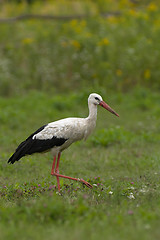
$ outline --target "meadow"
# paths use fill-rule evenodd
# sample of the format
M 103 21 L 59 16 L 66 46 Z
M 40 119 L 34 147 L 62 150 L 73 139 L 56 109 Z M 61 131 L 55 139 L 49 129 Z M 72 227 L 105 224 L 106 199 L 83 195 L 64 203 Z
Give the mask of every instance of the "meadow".
M 160 12 L 158 3 L 149 1 L 145 4 L 134 5 L 125 1 L 121 1 L 119 6 L 116 0 L 109 10 L 123 12 L 123 14 L 104 18 L 97 13 L 102 10 L 100 2 L 95 8 L 92 1 L 87 1 L 93 8 L 81 7 L 82 13 L 92 8 L 93 17 L 81 20 L 75 19 L 60 22 L 35 20 L 20 21 L 0 24 L 0 96 L 0 239 L 71 239 L 101 239 L 118 240 L 159 239 L 160 235 L 159 225 L 160 217 L 160 185 L 159 181 L 160 169 L 160 154 L 159 150 L 160 136 L 160 127 L 159 120 L 160 116 L 159 51 Z M 82 178 L 94 185 L 93 189 L 89 189 L 80 183 L 70 181 L 66 179 L 60 179 L 62 188 L 59 194 L 57 190 L 55 177 L 51 176 L 52 157 L 50 153 L 27 156 L 13 165 L 8 165 L 7 161 L 19 143 L 25 139 L 30 134 L 44 124 L 62 118 L 73 116 L 84 117 L 88 115 L 87 101 L 88 95 L 92 92 L 96 92 L 102 95 L 103 99 L 121 116 L 118 118 L 99 107 L 98 112 L 97 126 L 93 134 L 85 141 L 75 143 L 70 148 L 63 152 L 60 164 L 60 173 L 70 176 Z M 34 13 L 35 8 L 39 13 L 54 12 L 62 13 L 59 5 L 49 2 L 42 9 L 40 1 L 30 6 L 23 4 L 4 4 L 2 13 L 0 17 L 9 17 L 24 13 Z M 111 1 L 105 1 L 109 5 Z M 73 9 L 69 8 L 72 14 Z
M 94 239 L 98 238 L 119 239 L 137 239 L 142 238 L 147 239 L 159 237 L 160 202 L 159 197 L 160 190 L 159 177 L 160 172 L 159 161 L 159 143 L 160 139 L 159 130 L 159 95 L 143 89 L 126 95 L 120 94 L 115 96 L 107 93 L 103 96 L 109 99 L 109 104 L 113 106 L 120 115 L 119 119 L 103 109 L 99 109 L 97 127 L 93 135 L 85 142 L 79 142 L 74 144 L 62 154 L 60 169 L 61 173 L 75 177 L 81 177 L 94 185 L 93 190 L 86 188 L 82 184 L 61 179 L 62 190 L 60 195 L 57 191 L 55 177 L 50 175 L 52 162 L 50 153 L 28 156 L 13 165 L 7 164 L 7 160 L 19 143 L 42 124 L 61 118 L 69 116 L 78 116 L 82 117 L 88 114 L 86 96 L 80 98 L 78 95 L 51 97 L 43 93 L 33 92 L 28 95 L 14 98 L 1 99 L 1 141 L 0 150 L 1 154 L 0 171 L 0 227 L 2 239 L 12 239 L 16 238 L 27 239 L 61 239 L 67 236 L 71 239 Z

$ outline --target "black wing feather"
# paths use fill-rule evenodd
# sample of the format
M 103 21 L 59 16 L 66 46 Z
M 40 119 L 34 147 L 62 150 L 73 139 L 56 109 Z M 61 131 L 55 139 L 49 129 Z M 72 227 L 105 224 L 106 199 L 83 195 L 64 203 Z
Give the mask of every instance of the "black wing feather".
M 12 163 L 12 164 L 16 161 L 17 161 L 23 157 L 23 156 L 30 155 L 34 153 L 39 153 L 44 152 L 50 149 L 55 146 L 59 146 L 63 145 L 66 140 L 67 142 L 67 139 L 62 138 L 58 138 L 54 136 L 50 139 L 43 140 L 39 139 L 33 139 L 32 137 L 36 134 L 44 129 L 47 125 L 44 125 L 32 134 L 24 141 L 18 146 L 15 152 L 10 158 L 8 161 L 8 163 Z

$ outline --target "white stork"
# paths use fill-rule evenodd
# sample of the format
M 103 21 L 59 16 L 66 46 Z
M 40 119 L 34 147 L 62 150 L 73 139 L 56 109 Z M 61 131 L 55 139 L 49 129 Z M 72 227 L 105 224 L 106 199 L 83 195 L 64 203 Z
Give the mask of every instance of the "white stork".
M 103 101 L 101 96 L 95 93 L 89 95 L 88 101 L 89 113 L 88 118 L 67 118 L 53 122 L 43 126 L 36 131 L 32 134 L 24 141 L 18 146 L 14 154 L 10 158 L 7 162 L 12 164 L 16 161 L 20 160 L 23 156 L 30 155 L 34 153 L 38 153 L 45 152 L 51 150 L 53 157 L 53 163 L 52 167 L 51 174 L 52 175 L 56 176 L 58 189 L 60 192 L 60 186 L 59 177 L 66 178 L 84 183 L 87 187 L 92 188 L 92 185 L 82 179 L 69 177 L 64 175 L 59 174 L 59 164 L 61 153 L 64 149 L 68 148 L 73 142 L 78 141 L 82 139 L 86 139 L 91 133 L 96 126 L 97 114 L 97 106 L 99 105 L 106 109 L 112 113 L 119 117 L 119 115 L 108 105 Z

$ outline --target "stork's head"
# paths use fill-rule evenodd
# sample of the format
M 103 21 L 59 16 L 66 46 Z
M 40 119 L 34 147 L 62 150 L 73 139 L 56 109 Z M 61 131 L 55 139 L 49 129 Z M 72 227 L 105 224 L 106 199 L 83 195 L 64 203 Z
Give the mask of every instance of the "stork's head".
M 106 103 L 105 103 L 100 95 L 95 93 L 93 93 L 89 95 L 88 101 L 89 105 L 90 103 L 95 105 L 99 105 L 101 106 L 112 113 L 119 117 L 119 115 Z

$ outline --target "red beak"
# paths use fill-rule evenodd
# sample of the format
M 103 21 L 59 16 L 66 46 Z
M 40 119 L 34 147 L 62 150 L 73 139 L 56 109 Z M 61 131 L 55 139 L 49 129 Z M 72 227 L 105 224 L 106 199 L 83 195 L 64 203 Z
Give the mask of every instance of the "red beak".
M 98 104 L 110 112 L 114 114 L 118 117 L 120 116 L 107 104 L 103 101 L 102 101 Z

